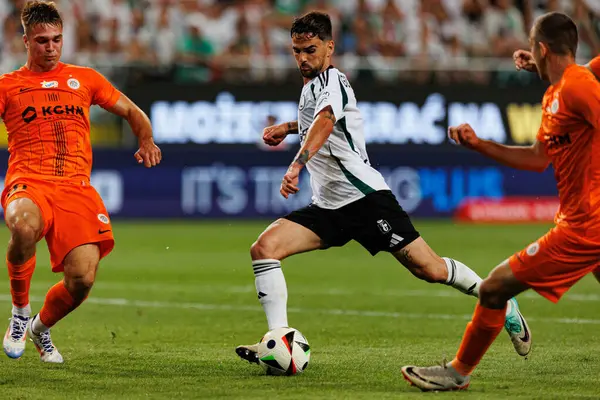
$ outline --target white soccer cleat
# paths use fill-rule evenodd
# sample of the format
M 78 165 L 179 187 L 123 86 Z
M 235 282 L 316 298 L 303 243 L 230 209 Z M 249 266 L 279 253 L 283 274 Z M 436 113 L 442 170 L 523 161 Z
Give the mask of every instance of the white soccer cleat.
M 254 363 L 259 364 L 258 353 L 259 347 L 259 343 L 251 345 L 242 345 L 237 347 L 235 351 L 239 357 L 250 362 L 250 363 Z
M 441 366 L 424 367 L 408 366 L 404 366 L 401 370 L 404 377 L 412 386 L 416 386 L 423 391 L 448 391 L 463 390 L 467 389 L 470 383 L 470 377 L 461 375 L 452 367 L 445 364 Z
M 509 302 L 511 306 L 511 310 L 506 317 L 505 324 L 505 329 L 508 333 L 515 349 L 519 355 L 525 357 L 530 353 L 532 344 L 531 333 L 526 321 L 520 311 L 517 301 L 513 297 Z
M 40 355 L 41 361 L 51 363 L 63 363 L 63 358 L 56 347 L 53 345 L 49 329 L 39 334 L 34 333 L 31 326 L 33 324 L 29 324 L 28 329 L 28 334 L 30 338 L 36 347 Z
M 10 358 L 17 359 L 21 357 L 25 350 L 28 322 L 29 324 L 30 317 L 13 314 L 6 332 L 3 342 L 4 353 Z

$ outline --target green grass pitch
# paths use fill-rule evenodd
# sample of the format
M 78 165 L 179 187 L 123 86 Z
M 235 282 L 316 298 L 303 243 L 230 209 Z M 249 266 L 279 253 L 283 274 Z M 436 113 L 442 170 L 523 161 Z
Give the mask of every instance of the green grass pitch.
M 516 355 L 504 331 L 474 374 L 471 386 L 467 392 L 428 395 L 408 386 L 401 377 L 400 366 L 407 364 L 432 364 L 454 355 L 475 301 L 450 288 L 417 281 L 387 253 L 372 257 L 355 242 L 345 247 L 294 256 L 283 263 L 289 290 L 289 323 L 307 336 L 312 348 L 311 363 L 303 375 L 292 377 L 266 377 L 260 367 L 240 361 L 233 351 L 236 345 L 256 342 L 268 329 L 256 296 L 248 248 L 269 221 L 251 222 L 202 222 L 114 223 L 117 247 L 101 264 L 96 285 L 87 303 L 53 328 L 53 339 L 67 361 L 62 365 L 43 365 L 31 343 L 20 361 L 0 356 L 0 399 L 129 399 L 146 398 L 189 399 L 193 398 L 370 399 L 439 397 L 475 399 L 508 398 L 531 399 L 600 398 L 600 287 L 593 277 L 586 277 L 556 306 L 532 292 L 519 296 L 520 305 L 532 328 L 535 348 L 527 361 Z M 421 234 L 440 255 L 456 257 L 484 276 L 499 262 L 545 233 L 547 225 L 494 226 L 490 225 L 456 225 L 451 222 L 416 221 Z M 38 265 L 32 284 L 32 305 L 37 313 L 46 290 L 60 278 L 51 273 L 44 242 L 39 246 Z M 8 281 L 5 277 L 0 295 L 6 319 L 10 311 Z M 4 228 L 0 240 L 5 244 L 9 236 Z

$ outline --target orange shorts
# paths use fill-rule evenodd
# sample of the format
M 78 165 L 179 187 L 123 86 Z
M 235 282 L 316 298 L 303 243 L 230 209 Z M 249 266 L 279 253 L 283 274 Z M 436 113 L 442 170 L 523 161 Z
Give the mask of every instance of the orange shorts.
M 109 254 L 114 246 L 114 239 L 110 222 L 107 211 L 99 194 L 88 182 L 75 181 L 46 181 L 29 178 L 16 178 L 12 182 L 8 182 L 2 193 L 1 203 L 4 210 L 11 201 L 20 198 L 29 198 L 37 205 L 41 212 L 44 223 L 44 227 L 42 235 L 46 240 L 50 255 L 52 272 L 64 272 L 63 261 L 67 254 L 76 247 L 90 243 L 95 243 L 99 245 L 101 259 Z
M 596 235 L 590 236 L 585 236 L 568 228 L 562 227 L 554 227 L 544 236 L 510 258 L 509 263 L 512 271 L 516 278 L 533 289 L 544 297 L 555 303 L 580 279 L 600 266 L 600 236 Z

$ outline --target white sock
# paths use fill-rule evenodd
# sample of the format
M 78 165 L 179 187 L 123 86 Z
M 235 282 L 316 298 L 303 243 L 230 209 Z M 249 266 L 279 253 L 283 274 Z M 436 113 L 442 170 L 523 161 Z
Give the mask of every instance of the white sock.
M 12 313 L 13 315 L 17 315 L 25 317 L 30 317 L 31 315 L 31 308 L 30 304 L 25 305 L 27 306 L 21 308 L 14 305 L 13 305 L 12 309 Z
M 478 297 L 480 287 L 482 280 L 476 273 L 464 264 L 459 261 L 449 258 L 443 256 L 448 272 L 448 277 L 445 284 L 453 287 L 466 294 Z
M 255 285 L 259 300 L 266 314 L 269 330 L 288 326 L 287 313 L 287 289 L 286 282 L 281 267 L 280 261 L 273 259 L 265 259 L 263 260 L 256 260 L 252 262 L 255 276 Z
M 34 318 L 31 323 L 31 328 L 34 333 L 39 334 L 48 330 L 49 328 L 44 325 L 41 320 L 39 316 L 39 314 L 37 314 Z

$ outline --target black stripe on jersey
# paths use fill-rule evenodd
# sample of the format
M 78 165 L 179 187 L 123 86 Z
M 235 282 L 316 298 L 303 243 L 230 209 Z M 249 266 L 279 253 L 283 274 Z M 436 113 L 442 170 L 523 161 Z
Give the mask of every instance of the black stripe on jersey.
M 66 131 L 65 123 L 62 121 L 57 121 L 52 123 L 52 129 L 55 137 L 55 141 L 56 153 L 54 166 L 55 170 L 54 172 L 56 176 L 64 176 L 64 168 L 66 156 L 68 152 L 67 146 Z
M 316 101 L 316 95 L 315 97 L 314 87 L 315 87 L 314 83 L 312 83 L 310 89 L 311 87 L 311 92 L 313 96 L 314 101 Z
M 324 84 L 324 79 L 322 75 L 322 73 L 317 76 L 321 85 L 321 88 L 325 87 Z

